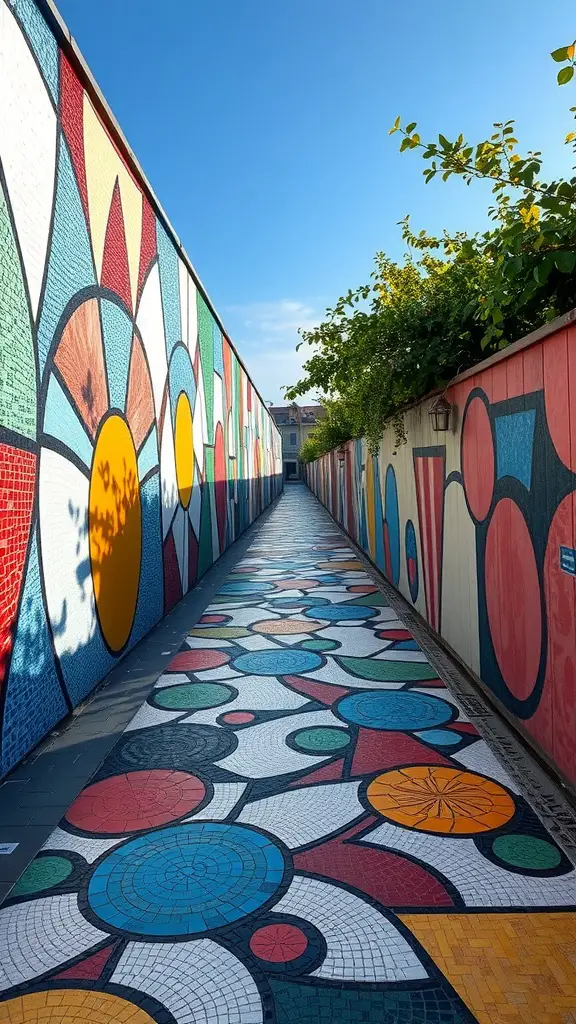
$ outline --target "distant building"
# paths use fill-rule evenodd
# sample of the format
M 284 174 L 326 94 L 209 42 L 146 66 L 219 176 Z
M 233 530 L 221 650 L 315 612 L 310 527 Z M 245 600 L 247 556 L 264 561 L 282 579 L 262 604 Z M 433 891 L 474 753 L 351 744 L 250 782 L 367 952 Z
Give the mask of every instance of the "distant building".
M 301 448 L 310 433 L 325 414 L 324 408 L 320 405 L 302 406 L 293 403 L 287 406 L 269 406 L 269 410 L 276 423 L 281 434 L 282 440 L 283 471 L 285 480 L 294 480 L 300 478 L 300 466 L 299 457 Z

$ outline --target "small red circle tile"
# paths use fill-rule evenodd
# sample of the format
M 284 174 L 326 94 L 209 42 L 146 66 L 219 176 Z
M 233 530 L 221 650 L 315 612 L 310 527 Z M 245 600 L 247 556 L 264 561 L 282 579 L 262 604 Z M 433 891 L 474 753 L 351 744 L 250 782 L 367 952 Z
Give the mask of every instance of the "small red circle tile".
M 262 927 L 253 933 L 249 943 L 252 953 L 260 959 L 272 963 L 288 963 L 300 957 L 307 948 L 308 940 L 301 929 L 291 924 L 276 924 Z

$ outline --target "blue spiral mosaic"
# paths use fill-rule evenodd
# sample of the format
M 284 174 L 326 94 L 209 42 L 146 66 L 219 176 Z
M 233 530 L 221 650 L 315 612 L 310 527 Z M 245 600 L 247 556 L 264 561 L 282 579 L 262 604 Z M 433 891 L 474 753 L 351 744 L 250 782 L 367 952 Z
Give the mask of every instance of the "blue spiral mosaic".
M 223 585 L 218 592 L 221 595 L 233 596 L 254 594 L 263 593 L 269 591 L 274 590 L 273 584 L 264 582 L 252 581 L 244 581 L 242 582 L 228 582 Z
M 460 733 L 451 731 L 447 729 L 432 729 L 424 731 L 418 732 L 415 735 L 420 738 L 431 744 L 439 746 L 454 746 L 460 744 L 463 738 Z
M 322 609 L 321 613 L 316 613 L 314 608 L 306 610 L 304 614 L 312 618 L 319 618 L 323 620 L 338 621 L 351 620 L 355 621 L 374 617 L 378 614 L 377 609 L 370 607 L 357 605 L 333 604 Z
M 319 606 L 330 604 L 327 599 L 319 597 L 308 596 L 308 597 L 271 598 L 268 602 L 275 607 L 286 608 L 295 608 Z
M 322 658 L 315 653 L 303 650 L 285 650 L 278 649 L 249 652 L 241 655 L 234 659 L 232 663 L 234 669 L 250 674 L 272 676 L 277 675 L 296 674 L 316 669 L 323 664 Z
M 407 691 L 366 691 L 345 697 L 338 703 L 338 713 L 345 720 L 368 728 L 395 731 L 407 731 L 420 730 L 442 725 L 451 720 L 454 711 L 450 704 L 439 698 Z
M 282 853 L 267 837 L 248 828 L 234 824 L 198 822 L 168 828 L 138 837 L 110 852 L 94 871 L 88 887 L 88 902 L 94 914 L 113 929 L 147 937 L 185 936 L 203 933 L 232 923 L 260 909 L 274 896 L 282 882 L 285 866 Z

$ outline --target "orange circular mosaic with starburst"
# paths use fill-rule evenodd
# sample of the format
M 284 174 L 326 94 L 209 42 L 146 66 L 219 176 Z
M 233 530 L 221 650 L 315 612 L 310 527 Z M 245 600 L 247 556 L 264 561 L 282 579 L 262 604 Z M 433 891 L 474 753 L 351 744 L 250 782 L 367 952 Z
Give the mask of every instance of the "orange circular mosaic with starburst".
M 511 796 L 501 785 L 483 776 L 456 768 L 436 766 L 413 766 L 387 772 L 374 779 L 368 786 L 367 796 L 372 807 L 382 815 L 398 824 L 422 831 L 456 835 L 468 835 L 489 831 L 500 827 L 510 820 L 515 812 L 515 805 Z

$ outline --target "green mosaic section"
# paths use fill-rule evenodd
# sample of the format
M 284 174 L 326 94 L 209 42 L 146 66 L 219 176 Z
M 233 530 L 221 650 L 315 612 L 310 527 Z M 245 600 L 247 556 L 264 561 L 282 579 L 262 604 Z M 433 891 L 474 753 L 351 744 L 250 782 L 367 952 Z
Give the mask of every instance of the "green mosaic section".
M 379 991 L 294 983 L 271 979 L 270 983 L 276 1011 L 276 1024 L 356 1024 L 365 1024 L 372 1021 L 381 1024 L 464 1024 L 471 1019 L 467 1012 L 462 1015 L 460 1000 L 444 991 L 437 985 L 410 990 Z
M 350 739 L 349 734 L 343 729 L 327 727 L 318 727 L 301 730 L 294 735 L 294 744 L 302 751 L 317 752 L 329 752 L 338 750 L 348 746 Z
M 63 882 L 73 871 L 73 864 L 65 857 L 55 856 L 38 857 L 30 863 L 12 890 L 10 895 L 14 897 L 31 895 L 51 888 Z
M 197 683 L 189 685 L 185 684 L 161 689 L 154 693 L 154 702 L 159 706 L 171 710 L 196 710 L 215 707 L 228 702 L 234 694 L 229 687 L 218 684 L 203 684 Z
M 355 675 L 368 680 L 393 682 L 398 681 L 426 681 L 437 679 L 438 675 L 434 668 L 427 662 L 413 662 L 371 659 L 367 658 L 349 657 L 337 657 L 337 660 L 345 670 Z
M 307 650 L 325 652 L 333 650 L 339 647 L 338 642 L 330 639 L 313 639 L 311 640 L 303 641 L 301 647 Z
M 560 851 L 550 842 L 535 836 L 517 834 L 509 834 L 495 838 L 492 847 L 494 852 L 501 860 L 514 867 L 536 870 L 550 870 L 559 866 L 562 859 Z
M 207 448 L 205 452 L 205 475 L 208 485 L 203 488 L 200 525 L 200 540 L 198 562 L 198 577 L 202 576 L 213 564 L 214 558 L 212 543 L 212 516 L 211 505 L 213 497 L 214 465 L 214 448 Z
M 208 435 L 208 444 L 214 444 L 214 426 L 213 419 L 214 397 L 214 320 L 200 292 L 197 292 L 197 312 L 199 344 L 204 386 Z M 209 481 L 214 479 L 210 476 L 207 472 L 206 476 Z
M 19 256 L 12 229 L 6 198 L 0 187 L 0 425 L 32 439 L 36 438 L 36 379 L 33 343 L 29 312 Z

